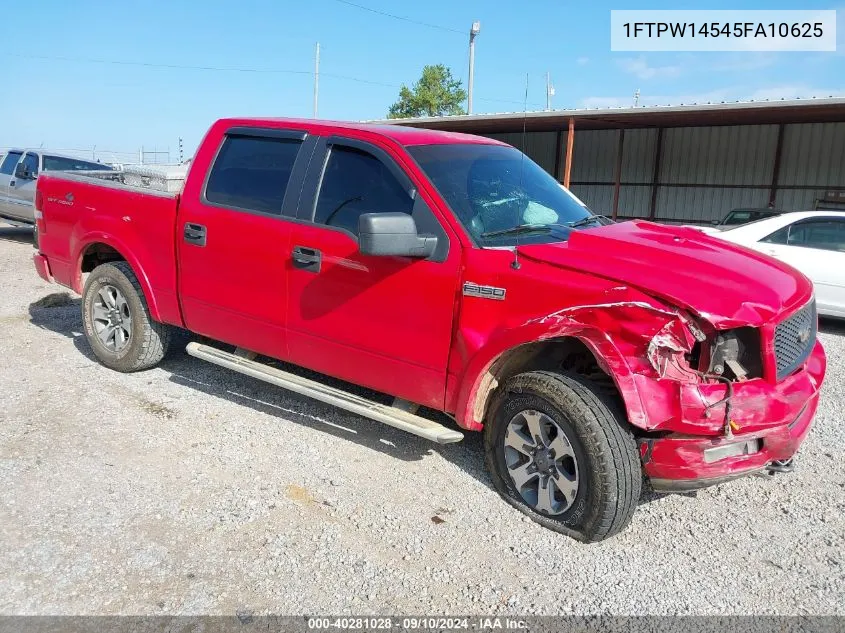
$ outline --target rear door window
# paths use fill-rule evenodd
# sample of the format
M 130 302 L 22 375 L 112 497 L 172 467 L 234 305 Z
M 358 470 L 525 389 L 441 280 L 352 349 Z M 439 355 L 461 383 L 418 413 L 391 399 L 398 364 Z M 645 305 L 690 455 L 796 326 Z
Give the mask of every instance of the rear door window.
M 333 145 L 326 163 L 316 205 L 314 219 L 315 223 L 344 229 L 357 236 L 359 216 L 365 213 L 399 212 L 412 215 L 414 200 L 387 166 L 372 154 L 352 147 Z
M 281 215 L 283 201 L 294 164 L 302 142 L 292 139 L 233 135 L 226 138 L 210 172 L 205 191 L 205 201 L 217 205 L 276 215 Z
M 803 222 L 792 226 L 789 235 L 788 245 L 792 245 L 825 250 L 840 251 L 845 251 L 845 221 L 836 219 L 823 219 Z
M 22 152 L 9 152 L 0 165 L 0 174 L 9 175 L 14 174 L 15 167 L 22 155 Z

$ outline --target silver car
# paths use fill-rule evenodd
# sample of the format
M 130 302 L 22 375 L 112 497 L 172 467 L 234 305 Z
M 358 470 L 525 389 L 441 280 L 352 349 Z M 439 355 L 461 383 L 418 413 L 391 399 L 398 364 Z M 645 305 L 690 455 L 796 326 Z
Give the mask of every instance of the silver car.
M 39 173 L 43 171 L 112 171 L 112 167 L 99 163 L 61 155 L 41 150 L 30 150 L 10 149 L 0 163 L 0 218 L 17 223 L 34 224 L 34 201 L 36 182 Z

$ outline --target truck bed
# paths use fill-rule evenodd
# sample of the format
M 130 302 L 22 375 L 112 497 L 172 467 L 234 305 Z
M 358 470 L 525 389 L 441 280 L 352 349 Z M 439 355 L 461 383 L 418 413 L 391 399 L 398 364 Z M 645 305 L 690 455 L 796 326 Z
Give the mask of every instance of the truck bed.
M 49 257 L 51 273 L 57 282 L 81 293 L 82 287 L 81 271 L 88 272 L 84 262 L 108 256 L 109 250 L 115 250 L 137 270 L 145 272 L 139 280 L 146 289 L 151 311 L 162 321 L 180 323 L 176 288 L 176 246 L 174 240 L 179 194 L 153 190 L 87 175 L 64 173 L 45 173 L 39 178 L 37 208 L 40 201 L 41 218 L 38 222 L 38 249 Z

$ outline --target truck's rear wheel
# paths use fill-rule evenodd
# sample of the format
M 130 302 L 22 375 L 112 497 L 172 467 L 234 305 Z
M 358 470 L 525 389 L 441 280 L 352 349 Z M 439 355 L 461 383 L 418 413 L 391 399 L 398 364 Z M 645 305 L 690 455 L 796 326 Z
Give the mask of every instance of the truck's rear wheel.
M 635 442 L 614 402 L 596 386 L 577 376 L 538 371 L 516 375 L 508 380 L 495 396 L 485 428 L 486 459 L 495 488 L 508 502 L 542 525 L 582 541 L 600 541 L 627 527 L 641 493 L 641 466 Z
M 121 372 L 131 372 L 151 368 L 160 361 L 167 351 L 171 334 L 170 326 L 155 322 L 151 317 L 142 290 L 135 274 L 127 262 L 117 261 L 97 266 L 90 274 L 83 289 L 82 316 L 85 335 L 96 357 L 103 365 Z

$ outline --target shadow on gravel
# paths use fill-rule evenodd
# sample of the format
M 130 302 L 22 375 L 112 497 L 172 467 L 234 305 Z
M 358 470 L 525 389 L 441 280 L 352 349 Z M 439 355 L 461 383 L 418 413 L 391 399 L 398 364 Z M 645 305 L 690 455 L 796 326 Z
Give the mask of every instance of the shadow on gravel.
M 838 319 L 827 317 L 820 317 L 819 324 L 819 331 L 828 334 L 845 335 L 845 319 Z
M 0 241 L 4 241 L 16 243 L 29 244 L 33 244 L 33 229 L 29 227 L 16 227 L 5 225 L 0 225 Z
M 438 453 L 488 487 L 493 488 L 484 465 L 484 453 L 481 433 L 467 432 L 462 442 L 450 445 L 438 445 L 379 423 L 306 398 L 188 356 L 183 348 L 171 351 L 159 366 L 174 383 L 254 410 L 273 417 L 282 417 L 287 420 L 405 461 L 418 461 L 431 454 Z M 34 325 L 70 338 L 79 352 L 91 361 L 96 360 L 83 334 L 80 308 L 81 300 L 63 292 L 45 296 L 29 305 L 30 322 Z M 275 362 L 280 368 L 350 390 L 375 400 L 385 401 L 386 396 L 286 364 Z M 421 414 L 450 426 L 455 426 L 442 413 L 424 410 Z M 188 342 L 187 335 L 180 347 Z
M 59 292 L 47 295 L 30 304 L 28 309 L 31 323 L 37 327 L 58 333 L 71 339 L 79 352 L 89 360 L 96 361 L 96 358 L 84 338 L 82 326 L 81 311 L 81 298 L 72 296 L 69 292 Z

